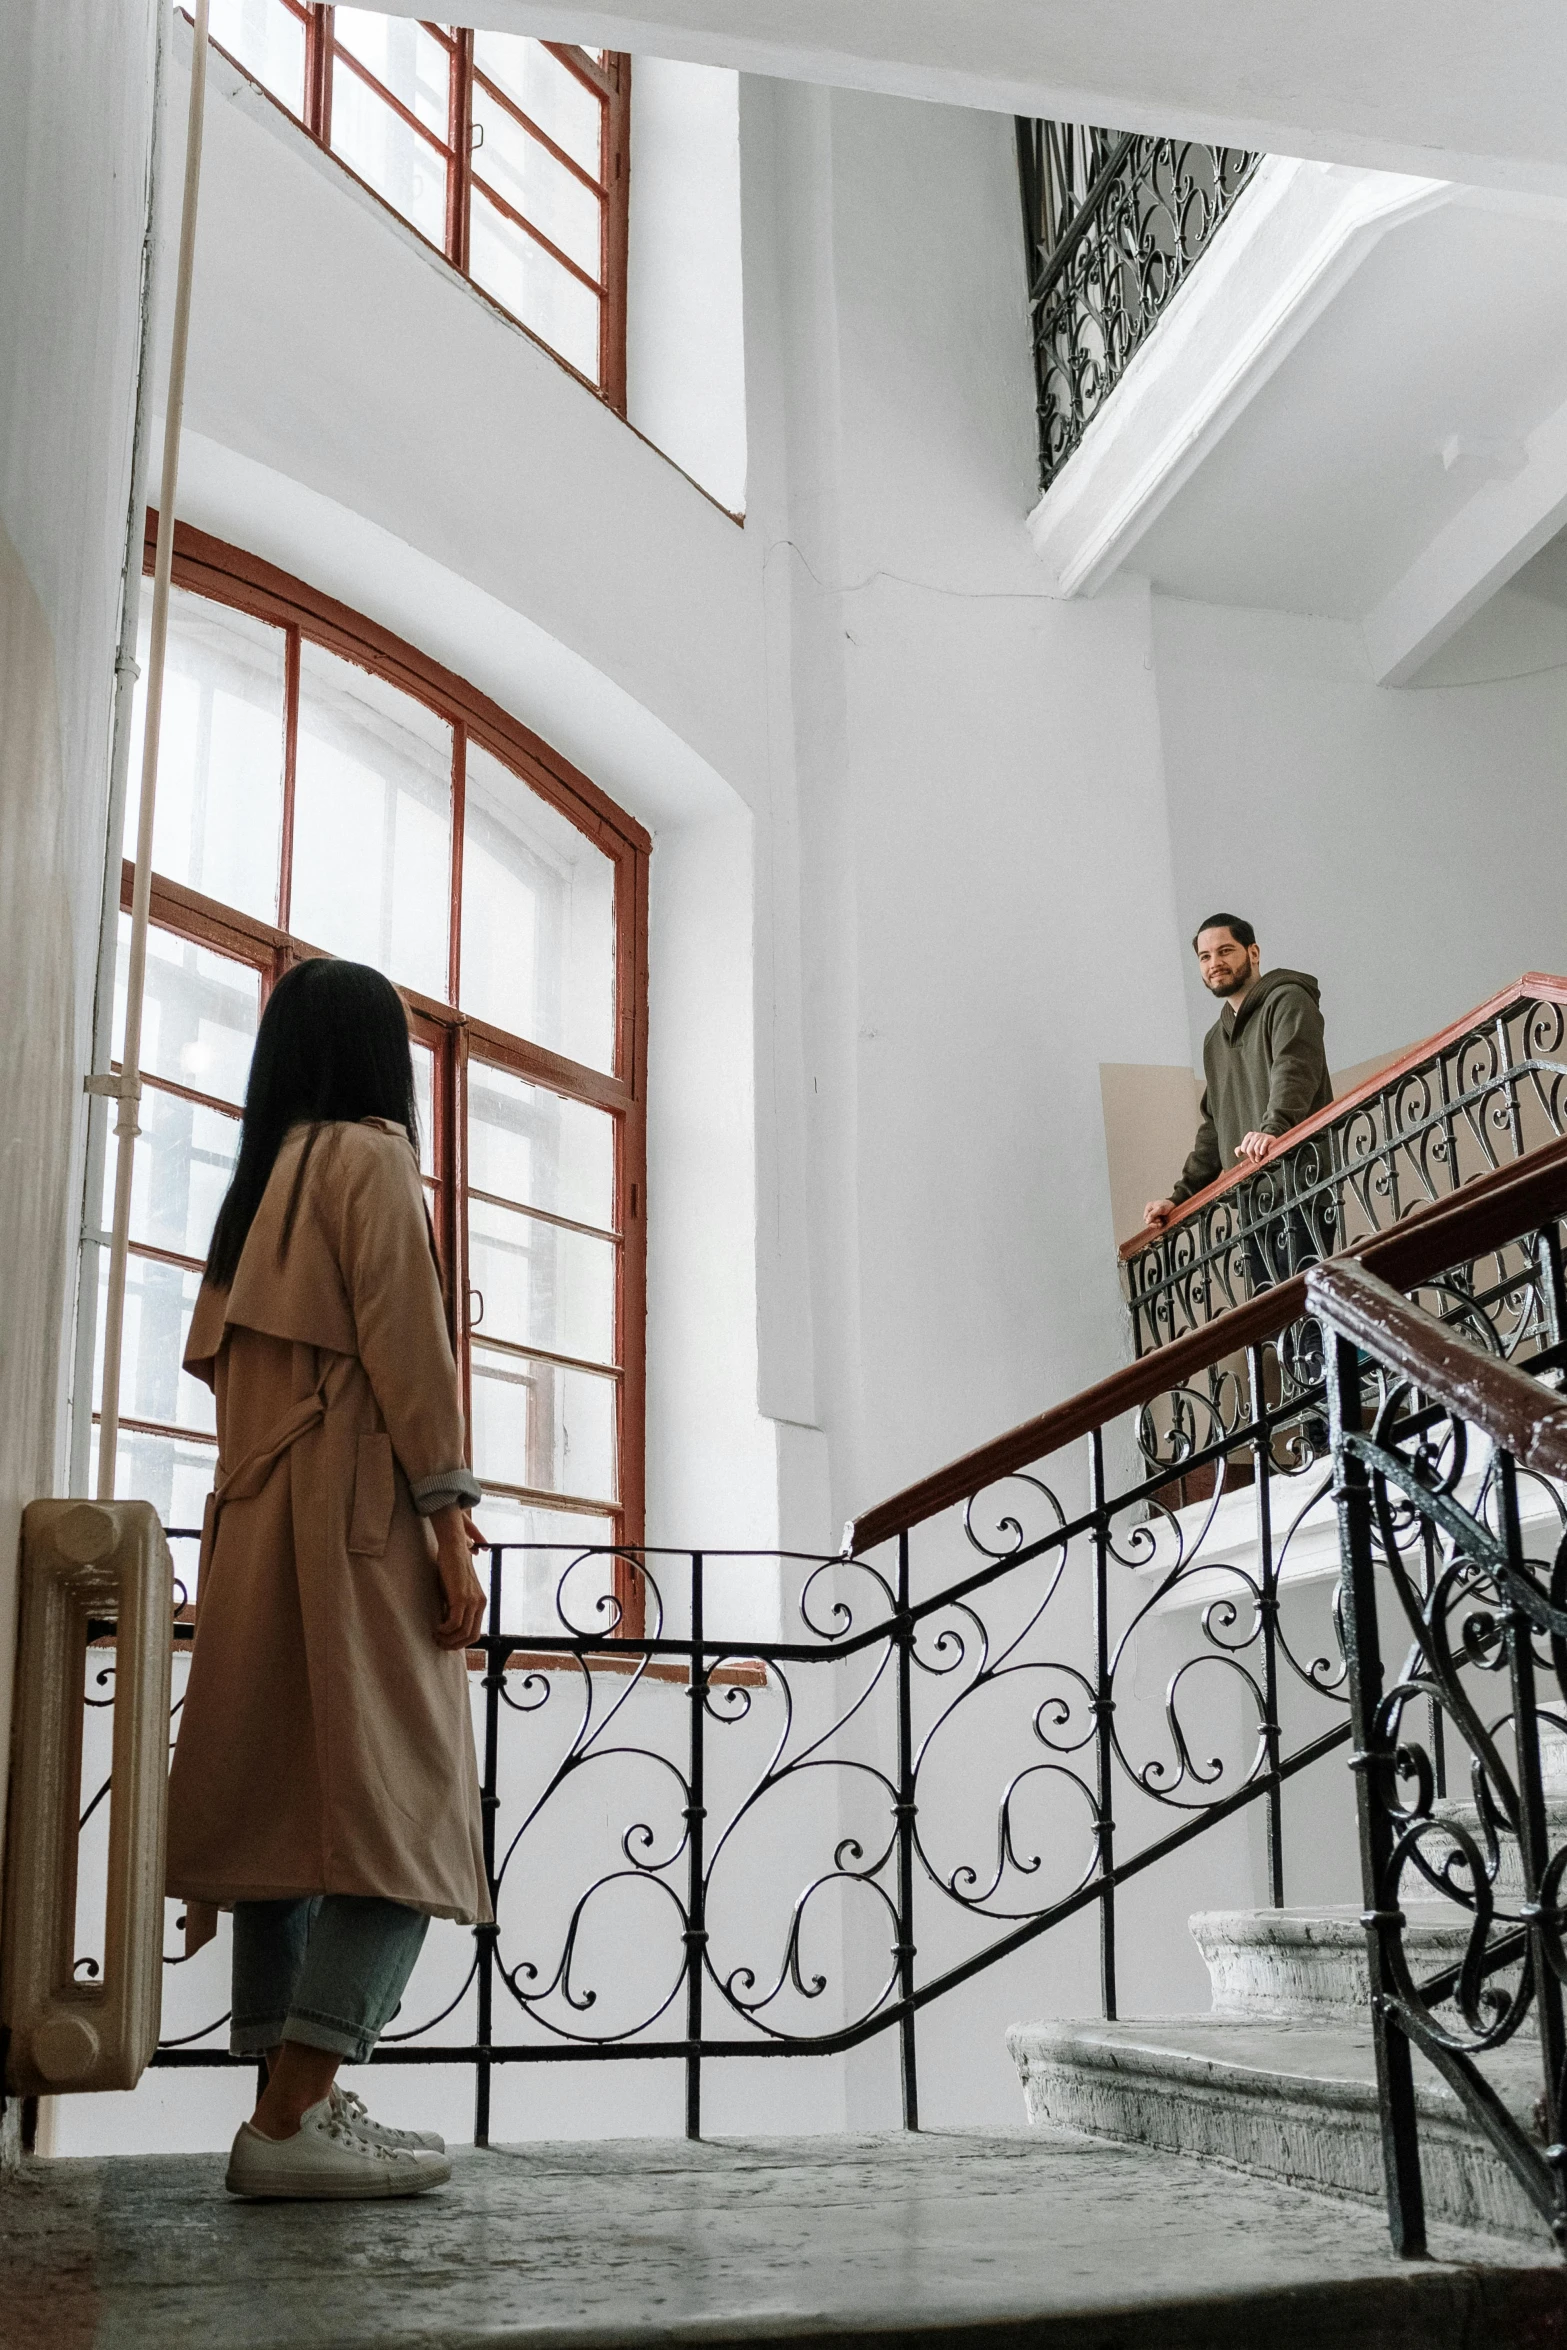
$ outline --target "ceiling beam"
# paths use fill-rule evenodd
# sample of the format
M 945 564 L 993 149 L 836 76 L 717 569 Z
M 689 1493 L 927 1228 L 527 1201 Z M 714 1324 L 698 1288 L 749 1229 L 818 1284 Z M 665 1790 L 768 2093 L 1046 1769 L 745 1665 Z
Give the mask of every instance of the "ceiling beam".
M 1313 0 L 1190 0 L 1176 8 L 1166 0 L 620 0 L 616 7 L 560 5 L 560 0 L 464 0 L 463 22 L 831 85 L 1142 131 L 1171 132 L 1265 151 L 1535 192 L 1567 192 L 1567 7 L 1557 0 Z M 394 13 L 425 15 L 429 0 L 381 0 Z
M 1508 462 L 1493 479 L 1485 480 L 1361 623 L 1371 671 L 1379 685 L 1398 686 L 1409 682 L 1426 662 L 1567 524 L 1567 409 L 1566 405 L 1547 418 L 1528 439 L 1520 467 Z

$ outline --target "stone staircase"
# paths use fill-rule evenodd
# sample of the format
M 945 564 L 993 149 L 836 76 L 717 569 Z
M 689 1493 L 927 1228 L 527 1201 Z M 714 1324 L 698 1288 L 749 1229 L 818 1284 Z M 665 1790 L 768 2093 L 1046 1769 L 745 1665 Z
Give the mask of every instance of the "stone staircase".
M 1252 2175 L 1382 2204 L 1384 2189 L 1364 1936 L 1357 1907 L 1199 1914 L 1190 1927 L 1209 1968 L 1214 2005 L 1210 2014 L 1114 2022 L 1056 2022 L 1014 2026 L 1008 2036 L 1030 2119 L 1120 2142 L 1226 2163 Z M 1428 2216 L 1511 2236 L 1549 2241 L 1548 2232 L 1511 2173 L 1474 2127 L 1446 2083 L 1415 2054 L 1422 2168 Z M 1423 1978 L 1462 1958 L 1464 1928 L 1450 1904 L 1406 1902 L 1406 1943 Z M 1527 2022 L 1513 2044 L 1485 2060 L 1486 2075 L 1515 2115 L 1531 2128 L 1540 2082 L 1538 2042 Z

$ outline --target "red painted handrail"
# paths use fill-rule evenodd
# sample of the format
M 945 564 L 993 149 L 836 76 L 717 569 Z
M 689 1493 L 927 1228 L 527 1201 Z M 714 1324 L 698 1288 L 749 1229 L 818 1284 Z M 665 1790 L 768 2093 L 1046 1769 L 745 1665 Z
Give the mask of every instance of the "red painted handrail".
M 1262 1166 L 1272 1164 L 1285 1149 L 1294 1147 L 1373 1099 L 1404 1076 L 1412 1074 L 1478 1028 L 1522 1002 L 1541 1001 L 1567 1004 L 1567 978 L 1539 973 L 1527 973 L 1457 1021 L 1413 1048 L 1280 1136 Z M 1175 1215 L 1159 1226 L 1146 1226 L 1119 1247 L 1118 1256 L 1123 1263 L 1171 1232 L 1181 1222 L 1256 1174 L 1258 1162 L 1236 1165 L 1179 1206 Z

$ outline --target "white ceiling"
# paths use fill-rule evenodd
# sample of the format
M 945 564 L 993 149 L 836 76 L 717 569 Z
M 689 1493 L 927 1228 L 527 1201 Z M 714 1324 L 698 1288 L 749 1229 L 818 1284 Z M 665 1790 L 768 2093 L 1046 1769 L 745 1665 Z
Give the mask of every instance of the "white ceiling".
M 1395 227 L 1384 236 L 1139 541 L 1130 566 L 1170 592 L 1200 600 L 1360 619 L 1379 602 L 1492 474 L 1520 464 L 1529 433 L 1567 400 L 1567 223 L 1554 206 L 1535 208 L 1469 198 L 1444 205 Z
M 1567 12 L 1562 0 L 1215 0 L 887 0 L 620 0 L 615 7 L 562 5 L 559 0 L 465 0 L 463 22 L 963 105 L 1234 141 L 1278 154 L 1314 157 L 1498 186 L 1567 191 Z M 425 15 L 429 0 L 380 0 L 398 14 Z
M 1567 530 L 1551 541 L 1513 576 L 1512 588 L 1567 611 Z

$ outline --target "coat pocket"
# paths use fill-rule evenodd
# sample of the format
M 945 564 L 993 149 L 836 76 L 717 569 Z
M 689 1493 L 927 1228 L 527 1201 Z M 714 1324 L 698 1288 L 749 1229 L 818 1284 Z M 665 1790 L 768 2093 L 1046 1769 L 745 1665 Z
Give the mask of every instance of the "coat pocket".
M 389 1536 L 395 1496 L 393 1452 L 389 1436 L 383 1432 L 361 1434 L 358 1440 L 353 1505 L 348 1544 L 350 1554 L 378 1556 L 384 1553 Z

